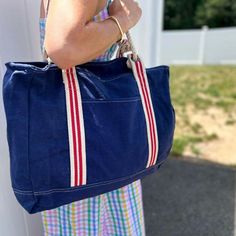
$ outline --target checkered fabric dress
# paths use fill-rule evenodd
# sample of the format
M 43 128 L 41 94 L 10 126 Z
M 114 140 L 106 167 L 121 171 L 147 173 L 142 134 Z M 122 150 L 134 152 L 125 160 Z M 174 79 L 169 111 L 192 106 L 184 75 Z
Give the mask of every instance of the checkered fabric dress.
M 50 210 L 43 211 L 41 213 L 45 236 L 123 236 L 145 236 L 144 212 L 143 211 L 142 192 L 141 181 L 138 180 L 130 184 L 116 190 L 90 198 L 85 199 L 78 201 Z M 106 52 L 92 61 L 105 61 L 110 60 L 117 48 L 117 44 L 113 44 Z M 107 6 L 97 15 L 93 17 L 95 21 L 103 20 L 108 16 L 108 12 L 107 8 L 111 0 L 107 0 Z M 45 31 L 45 18 L 40 18 L 39 22 L 40 26 L 40 34 L 41 50 L 42 50 Z

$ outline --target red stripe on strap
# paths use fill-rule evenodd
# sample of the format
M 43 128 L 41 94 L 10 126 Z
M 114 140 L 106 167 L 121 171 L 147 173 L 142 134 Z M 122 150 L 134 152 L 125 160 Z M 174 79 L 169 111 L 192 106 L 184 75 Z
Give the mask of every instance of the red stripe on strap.
M 157 144 L 157 140 L 156 133 L 155 131 L 156 127 L 154 127 L 154 115 L 151 108 L 151 100 L 150 95 L 147 90 L 147 88 L 148 84 L 147 86 L 148 80 L 147 82 L 144 76 L 144 69 L 141 62 L 138 63 L 140 63 L 141 71 L 143 79 L 145 85 L 144 89 L 145 88 L 148 98 L 148 101 L 150 109 L 151 116 L 152 128 L 154 136 L 154 150 L 153 159 L 151 165 L 154 165 L 154 162 L 156 158 L 156 154 L 157 148 L 156 149 Z
M 78 147 L 79 155 L 78 159 L 79 163 L 79 185 L 82 185 L 83 181 L 83 177 L 82 172 L 83 174 L 82 163 L 82 151 L 81 134 L 80 120 L 79 109 L 78 98 L 74 75 L 73 72 L 72 68 L 70 68 L 70 71 L 72 76 L 72 80 L 74 91 L 75 104 L 76 116 L 76 120 L 78 132 Z
M 151 162 L 152 164 L 153 154 L 153 148 L 154 144 L 153 135 L 153 128 L 151 127 L 152 125 L 151 115 L 150 108 L 150 104 L 148 100 L 148 98 L 146 92 L 145 86 L 142 75 L 140 72 L 139 63 L 139 62 L 138 60 L 135 64 L 137 72 L 138 72 L 138 77 L 140 81 L 142 91 L 143 97 L 144 95 L 144 100 L 147 111 L 149 124 L 148 125 L 150 130 L 151 142 Z M 151 165 L 150 163 L 149 167 Z
M 69 93 L 70 101 L 71 123 L 72 125 L 71 130 L 72 128 L 73 143 L 74 161 L 74 181 L 73 185 L 77 186 L 78 176 L 77 159 L 77 150 L 76 141 L 75 124 L 74 109 L 73 96 L 72 94 L 74 89 L 72 84 L 71 82 L 69 70 L 66 70 L 66 74 L 68 79 L 68 83 Z

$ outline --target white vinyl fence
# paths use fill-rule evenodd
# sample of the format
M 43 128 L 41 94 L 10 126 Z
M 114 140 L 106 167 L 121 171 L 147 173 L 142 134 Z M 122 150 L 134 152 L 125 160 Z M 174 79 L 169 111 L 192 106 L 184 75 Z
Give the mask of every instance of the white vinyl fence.
M 174 30 L 164 31 L 162 34 L 162 46 L 161 63 L 166 64 L 236 64 L 236 27 L 225 28 L 209 29 L 207 27 L 203 27 L 203 29 L 195 30 Z

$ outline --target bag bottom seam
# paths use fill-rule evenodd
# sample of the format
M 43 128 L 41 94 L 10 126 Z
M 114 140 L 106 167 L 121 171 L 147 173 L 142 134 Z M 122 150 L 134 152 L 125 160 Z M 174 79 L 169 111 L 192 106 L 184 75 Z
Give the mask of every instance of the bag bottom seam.
M 104 181 L 97 183 L 87 185 L 83 186 L 70 187 L 68 188 L 54 189 L 43 191 L 35 191 L 37 192 L 30 191 L 18 190 L 20 189 L 13 188 L 13 190 L 16 194 L 25 195 L 45 195 L 62 192 L 75 192 L 73 191 L 88 189 L 101 186 L 118 182 L 123 181 L 130 179 L 147 171 L 148 170 L 152 169 L 157 168 L 157 166 L 163 163 L 166 159 L 165 159 L 148 168 L 146 168 L 141 171 L 137 172 L 134 174 L 127 177 L 123 177 L 121 178 L 115 179 L 108 181 Z

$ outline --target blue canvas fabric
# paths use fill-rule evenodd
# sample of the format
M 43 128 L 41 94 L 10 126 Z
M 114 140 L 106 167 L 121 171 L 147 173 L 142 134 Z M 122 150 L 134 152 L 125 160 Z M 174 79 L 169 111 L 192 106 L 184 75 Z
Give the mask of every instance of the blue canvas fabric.
M 124 186 L 157 171 L 167 158 L 172 146 L 175 124 L 175 113 L 171 101 L 169 86 L 169 69 L 166 65 L 146 69 L 157 126 L 159 145 L 158 159 L 155 165 L 146 168 L 148 149 L 146 122 L 138 88 L 132 70 L 126 66 L 127 58 L 121 57 L 110 61 L 98 62 L 89 62 L 75 67 L 79 82 L 83 106 L 87 163 L 87 184 L 82 186 L 70 187 L 69 143 L 66 110 L 65 93 L 61 70 L 53 63 L 49 65 L 45 62 L 9 62 L 5 64 L 7 69 L 3 79 L 3 98 L 7 124 L 7 138 L 9 146 L 12 188 L 19 203 L 31 214 L 61 206 L 71 202 L 95 196 Z

